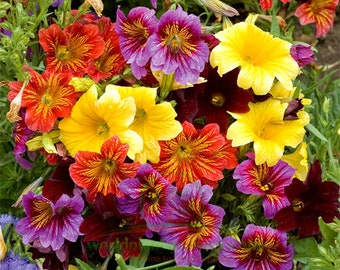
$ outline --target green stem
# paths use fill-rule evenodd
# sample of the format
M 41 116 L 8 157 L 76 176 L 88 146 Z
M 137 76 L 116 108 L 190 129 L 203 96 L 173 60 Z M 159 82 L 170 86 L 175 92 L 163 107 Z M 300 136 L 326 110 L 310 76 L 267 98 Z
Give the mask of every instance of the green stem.
M 141 270 L 146 270 L 153 269 L 165 266 L 169 264 L 175 263 L 175 260 L 173 259 L 171 260 L 157 264 L 141 268 L 138 269 Z

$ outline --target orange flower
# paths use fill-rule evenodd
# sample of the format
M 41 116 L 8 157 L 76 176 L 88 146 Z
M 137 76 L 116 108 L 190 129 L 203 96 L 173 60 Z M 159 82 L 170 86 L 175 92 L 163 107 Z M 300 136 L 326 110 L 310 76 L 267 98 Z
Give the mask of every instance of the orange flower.
M 94 25 L 86 25 L 76 22 L 62 30 L 57 24 L 53 24 L 47 29 L 41 29 L 39 32 L 39 42 L 43 49 L 47 54 L 46 59 L 47 63 L 46 70 L 58 72 L 69 72 L 76 76 L 80 77 L 84 75 L 89 62 L 92 61 L 101 55 L 104 52 L 105 42 L 99 34 L 98 26 Z
M 236 167 L 235 161 L 234 150 L 230 151 L 229 155 L 225 153 L 229 147 L 226 146 L 226 140 L 224 136 L 220 134 L 218 124 L 208 124 L 201 130 L 196 130 L 192 124 L 188 122 L 182 123 L 183 130 L 176 138 L 166 141 L 160 141 L 161 150 L 160 161 L 156 164 L 151 165 L 172 183 L 175 182 L 178 189 L 181 191 L 186 184 L 199 180 L 213 187 L 217 187 L 217 181 L 223 178 L 222 170 L 228 167 Z
M 70 175 L 74 182 L 81 187 L 87 189 L 87 200 L 91 203 L 93 203 L 98 192 L 102 193 L 105 197 L 108 194 L 115 194 L 122 195 L 117 186 L 123 179 L 135 177 L 137 171 L 141 164 L 137 162 L 131 163 L 124 163 L 129 148 L 128 144 L 122 144 L 118 136 L 113 136 L 104 143 L 101 148 L 101 153 L 85 151 L 78 151 L 75 156 L 75 162 L 69 167 Z
M 34 131 L 47 132 L 51 131 L 57 119 L 63 117 L 68 117 L 70 114 L 73 106 L 80 94 L 76 93 L 73 86 L 68 85 L 71 79 L 70 74 L 64 73 L 55 73 L 45 72 L 42 74 L 36 73 L 33 69 L 29 69 L 31 77 L 22 95 L 22 101 L 21 106 L 27 108 L 25 118 L 25 122 L 28 128 Z M 19 92 L 24 82 L 10 82 L 10 91 L 8 95 L 9 100 L 13 100 Z
M 331 28 L 332 28 L 336 11 L 336 8 L 340 0 L 309 0 L 298 7 L 295 12 L 295 16 L 299 17 L 301 25 L 312 24 L 310 23 L 315 23 L 316 29 L 316 36 L 317 38 L 321 37 L 325 37 Z

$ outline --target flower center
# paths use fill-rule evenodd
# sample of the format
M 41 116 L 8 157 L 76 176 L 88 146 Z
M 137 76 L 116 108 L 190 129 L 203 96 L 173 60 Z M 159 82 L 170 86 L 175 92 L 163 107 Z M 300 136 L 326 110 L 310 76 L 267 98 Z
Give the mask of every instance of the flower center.
M 192 153 L 192 151 L 191 147 L 190 147 L 186 145 L 182 145 L 179 147 L 178 154 L 181 159 L 193 158 L 195 156 Z
M 185 54 L 190 55 L 192 51 L 196 50 L 195 49 L 195 45 L 191 44 L 190 40 L 192 36 L 188 28 L 184 27 L 180 29 L 178 24 L 173 24 L 175 25 L 168 25 L 166 26 L 164 31 L 166 36 L 164 39 L 163 44 L 167 46 L 170 51 L 174 54 L 176 54 L 180 51 L 183 51 Z
M 97 134 L 100 135 L 104 135 L 108 133 L 109 129 L 109 127 L 105 121 L 104 123 L 100 124 L 97 130 Z
M 111 174 L 114 170 L 116 166 L 114 165 L 116 165 L 114 161 L 110 159 L 105 159 L 107 160 L 104 160 L 103 164 L 103 168 L 105 172 Z
M 70 52 L 67 46 L 63 45 L 59 45 L 57 51 L 57 55 L 56 55 L 58 59 L 65 60 L 71 59 L 70 58 Z
M 51 95 L 47 93 L 46 93 L 42 96 L 41 100 L 43 104 L 47 104 L 47 105 L 52 103 L 53 99 Z
M 32 224 L 33 224 L 40 228 L 43 227 L 49 222 L 53 215 L 53 209 L 48 201 L 38 200 L 37 201 L 33 201 L 33 209 Z
M 215 106 L 217 107 L 221 107 L 223 106 L 225 102 L 225 98 L 222 94 L 218 93 L 213 93 L 211 96 L 211 98 L 210 103 Z
M 299 199 L 294 199 L 292 203 L 293 211 L 298 213 L 302 212 L 304 207 L 304 203 Z

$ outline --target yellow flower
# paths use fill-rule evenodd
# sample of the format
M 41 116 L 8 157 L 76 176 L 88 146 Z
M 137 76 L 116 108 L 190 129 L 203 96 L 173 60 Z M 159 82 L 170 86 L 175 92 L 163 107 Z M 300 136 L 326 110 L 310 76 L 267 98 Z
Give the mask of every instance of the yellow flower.
M 286 162 L 292 167 L 296 169 L 296 171 L 294 177 L 295 177 L 303 181 L 306 179 L 307 174 L 309 167 L 308 168 L 307 151 L 307 146 L 305 142 L 302 142 L 293 153 L 282 156 L 282 160 Z
M 269 33 L 262 30 L 253 24 L 240 22 L 217 33 L 216 36 L 221 42 L 212 51 L 210 57 L 210 62 L 213 67 L 218 67 L 218 72 L 220 76 L 240 66 L 240 71 L 237 81 L 238 86 L 244 89 L 252 88 L 255 94 L 260 95 L 264 95 L 268 93 L 273 84 L 275 78 L 279 81 L 288 89 L 293 89 L 292 81 L 299 73 L 299 68 L 297 62 L 290 56 L 290 43 L 281 39 L 274 37 Z
M 182 130 L 181 123 L 174 119 L 177 115 L 171 104 L 168 102 L 163 102 L 157 105 L 155 102 L 157 92 L 156 88 L 138 87 L 128 87 L 109 85 L 106 89 L 106 91 L 118 91 L 122 98 L 132 97 L 134 99 L 137 109 L 135 118 L 133 122 L 130 126 L 131 129 L 136 132 L 142 137 L 144 144 L 142 152 L 137 154 L 135 160 L 144 163 L 148 160 L 154 163 L 159 162 L 160 148 L 158 141 L 163 140 L 169 140 L 175 138 Z
M 6 257 L 7 253 L 7 247 L 3 237 L 1 225 L 0 228 L 0 261 L 2 260 Z
M 299 111 L 297 115 L 299 119 L 295 120 L 283 120 L 285 110 L 289 103 L 282 103 L 278 100 L 270 98 L 263 102 L 253 103 L 249 103 L 250 112 L 244 113 L 229 113 L 237 120 L 229 126 L 227 133 L 227 138 L 232 140 L 232 146 L 241 146 L 253 142 L 253 144 L 255 155 L 255 163 L 258 165 L 267 162 L 267 166 L 274 166 L 282 156 L 284 151 L 284 146 L 290 146 L 295 148 L 303 139 L 305 132 L 304 126 L 309 122 L 309 117 L 307 113 L 303 111 Z
M 97 88 L 94 84 L 88 91 L 81 96 L 72 109 L 71 116 L 60 121 L 59 125 L 60 131 L 60 139 L 73 157 L 78 150 L 95 152 L 100 153 L 101 147 L 105 141 L 117 134 L 122 142 L 129 144 L 129 150 L 128 155 L 131 159 L 135 159 L 135 154 L 141 152 L 143 147 L 143 140 L 136 132 L 132 131 L 129 127 L 135 119 L 136 107 L 133 97 L 128 97 L 122 99 L 117 90 L 106 91 L 103 95 L 98 98 Z

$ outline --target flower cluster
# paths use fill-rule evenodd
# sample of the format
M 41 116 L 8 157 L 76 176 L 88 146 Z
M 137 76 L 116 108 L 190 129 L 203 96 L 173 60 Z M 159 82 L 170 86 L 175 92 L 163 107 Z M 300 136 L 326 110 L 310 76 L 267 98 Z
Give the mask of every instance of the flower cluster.
M 42 155 L 53 172 L 44 181 L 41 188 L 28 191 L 23 197 L 22 204 L 25 213 L 15 226 L 25 245 L 29 245 L 34 259 L 43 259 L 43 267 L 47 269 L 66 269 L 77 261 L 106 267 L 114 253 L 121 255 L 124 262 L 143 255 L 149 247 L 166 247 L 172 251 L 176 265 L 201 267 L 207 257 L 224 266 L 237 269 L 291 269 L 295 251 L 289 237 L 304 238 L 320 234 L 319 217 L 328 223 L 339 217 L 339 186 L 334 182 L 322 180 L 320 163 L 316 161 L 308 166 L 305 136 L 310 117 L 304 107 L 309 103 L 295 83 L 303 67 L 314 61 L 311 45 L 295 44 L 287 36 L 270 33 L 251 15 L 245 20 L 232 20 L 224 15 L 229 24 L 214 22 L 218 27 L 208 29 L 198 16 L 189 13 L 185 6 L 173 4 L 156 13 L 157 3 L 152 1 L 153 9 L 141 6 L 126 10 L 117 6 L 114 21 L 97 10 L 97 14 L 88 10 L 91 5 L 96 9 L 99 1 L 86 1 L 75 11 L 65 1 L 52 4 L 55 8 L 46 25 L 37 31 L 36 44 L 43 57 L 37 66 L 28 60 L 21 68 L 26 78 L 8 81 L 8 99 L 12 105 L 7 118 L 14 123 L 14 154 L 18 163 L 26 169 L 34 168 L 35 156 Z M 295 13 L 303 24 L 316 22 L 317 36 L 325 36 L 332 26 L 338 1 L 310 1 L 300 4 Z M 230 17 L 239 14 L 235 9 L 218 1 L 201 1 Z M 234 210 L 253 203 L 259 218 L 253 221 L 247 214 Z M 272 9 L 272 1 L 259 1 L 263 10 Z M 3 30 L 0 38 L 8 35 Z

